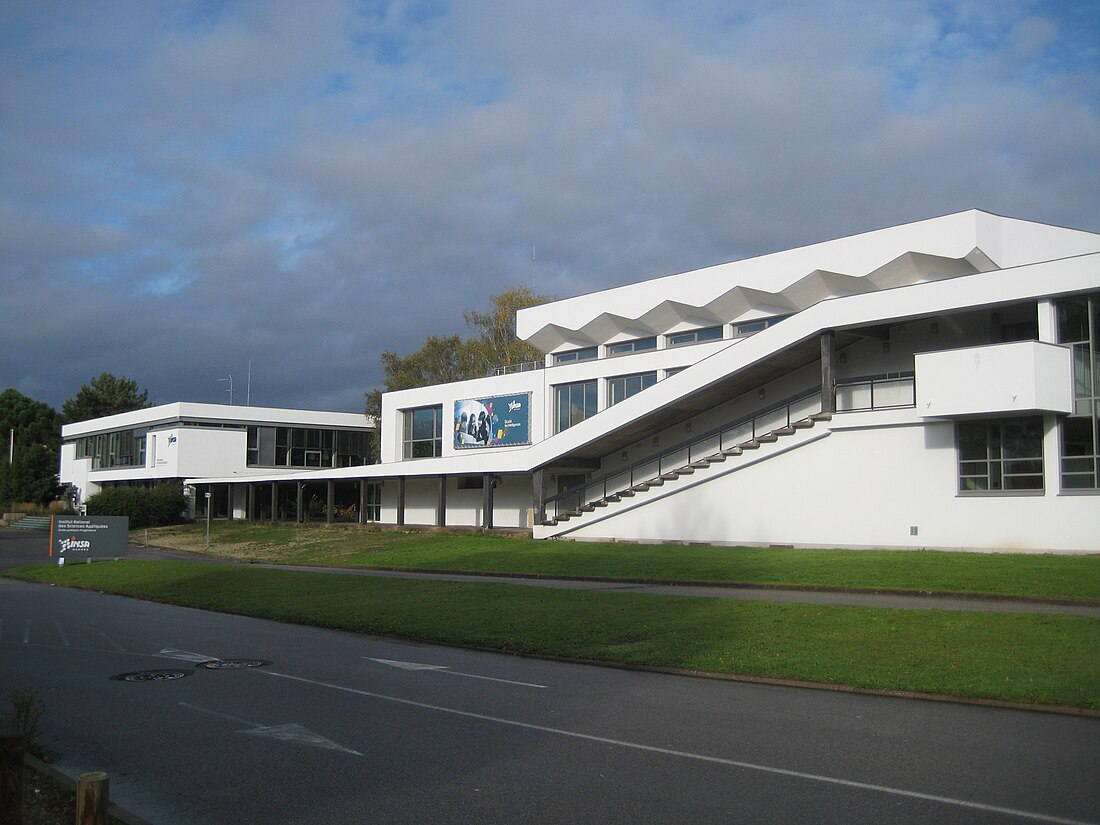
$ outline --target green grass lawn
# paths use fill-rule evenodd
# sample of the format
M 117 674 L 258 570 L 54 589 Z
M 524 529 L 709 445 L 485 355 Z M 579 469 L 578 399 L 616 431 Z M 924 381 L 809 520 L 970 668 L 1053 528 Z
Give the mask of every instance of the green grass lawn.
M 908 551 L 809 550 L 664 544 L 655 545 L 599 542 L 538 541 L 487 534 L 381 530 L 348 525 L 331 528 L 216 521 L 212 527 L 210 552 L 214 555 L 291 564 L 476 572 L 485 573 L 727 583 L 779 586 L 882 589 L 1100 601 L 1100 555 L 1086 556 Z M 203 551 L 205 524 L 148 530 L 151 544 Z
M 600 592 L 577 592 L 506 585 L 425 582 L 181 562 L 127 560 L 61 567 L 36 564 L 17 573 L 30 579 L 284 621 L 437 642 L 617 663 L 794 679 L 894 691 L 910 691 L 1100 709 L 1100 620 L 1068 616 L 888 609 L 751 602 Z M 491 559 L 509 551 L 525 554 L 525 543 L 473 537 L 446 553 L 446 539 L 432 551 L 408 545 L 407 551 L 429 557 L 469 558 L 475 545 Z M 608 555 L 616 545 L 595 551 L 597 557 Z M 585 544 L 563 548 L 581 552 Z M 670 553 L 698 548 L 666 548 Z M 400 554 L 393 546 L 381 553 Z

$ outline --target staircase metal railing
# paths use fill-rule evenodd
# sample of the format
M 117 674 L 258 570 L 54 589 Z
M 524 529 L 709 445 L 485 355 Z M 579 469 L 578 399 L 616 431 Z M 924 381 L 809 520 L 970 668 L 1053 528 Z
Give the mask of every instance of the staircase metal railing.
M 603 501 L 614 495 L 630 494 L 631 489 L 641 484 L 663 484 L 662 476 L 690 467 L 693 463 L 754 440 L 761 435 L 790 426 L 793 422 L 804 419 L 821 412 L 821 393 L 818 387 L 776 404 L 762 411 L 736 420 L 679 443 L 657 454 L 589 480 L 584 484 L 564 491 L 545 500 L 545 520 L 554 519 L 565 513 L 575 513 L 591 502 Z
M 677 471 L 684 472 L 695 463 L 755 440 L 760 436 L 790 427 L 795 423 L 821 413 L 821 387 L 816 387 L 752 415 L 747 416 L 680 443 L 655 455 L 602 475 L 546 499 L 544 520 L 549 521 L 565 514 L 576 514 L 584 508 L 592 509 L 594 502 L 606 503 L 613 496 L 633 495 L 640 485 L 657 486 L 674 477 Z M 834 409 L 839 413 L 911 407 L 915 406 L 915 377 L 912 371 L 848 379 L 834 386 Z

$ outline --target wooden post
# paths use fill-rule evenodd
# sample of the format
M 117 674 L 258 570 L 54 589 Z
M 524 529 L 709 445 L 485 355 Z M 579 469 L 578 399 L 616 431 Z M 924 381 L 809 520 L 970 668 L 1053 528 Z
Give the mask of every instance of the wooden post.
M 22 825 L 23 789 L 23 740 L 16 730 L 6 729 L 0 732 L 0 825 Z
M 109 795 L 109 781 L 108 774 L 101 772 L 89 772 L 80 775 L 77 779 L 76 796 L 76 825 L 107 825 L 108 819 Z

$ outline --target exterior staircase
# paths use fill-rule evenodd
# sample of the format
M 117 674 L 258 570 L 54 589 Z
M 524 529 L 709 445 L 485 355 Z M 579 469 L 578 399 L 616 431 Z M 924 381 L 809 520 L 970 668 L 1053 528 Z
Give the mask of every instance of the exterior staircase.
M 627 499 L 631 499 L 700 472 L 705 472 L 708 468 L 759 450 L 764 446 L 779 442 L 786 437 L 814 428 L 817 424 L 830 421 L 833 415 L 825 412 L 818 412 L 725 448 L 688 462 L 622 489 L 615 490 L 547 518 L 541 524 L 545 527 L 554 527 L 564 523 L 582 521 L 587 514 Z
M 43 531 L 49 531 L 51 526 L 51 516 L 36 516 L 26 515 L 8 526 L 13 529 Z

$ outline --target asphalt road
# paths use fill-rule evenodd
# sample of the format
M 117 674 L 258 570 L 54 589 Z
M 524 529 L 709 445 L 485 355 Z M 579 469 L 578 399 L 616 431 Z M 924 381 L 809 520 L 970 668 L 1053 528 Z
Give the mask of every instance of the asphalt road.
M 16 689 L 38 689 L 46 707 L 40 740 L 66 774 L 102 769 L 110 773 L 112 799 L 156 825 L 179 823 L 637 823 L 641 822 L 910 823 L 1100 822 L 1100 720 L 1020 711 L 633 672 L 365 637 L 0 579 L 0 700 Z M 166 670 L 187 675 L 162 680 L 118 681 L 121 674 Z M 263 662 L 259 667 L 198 667 L 211 659 L 223 664 Z

